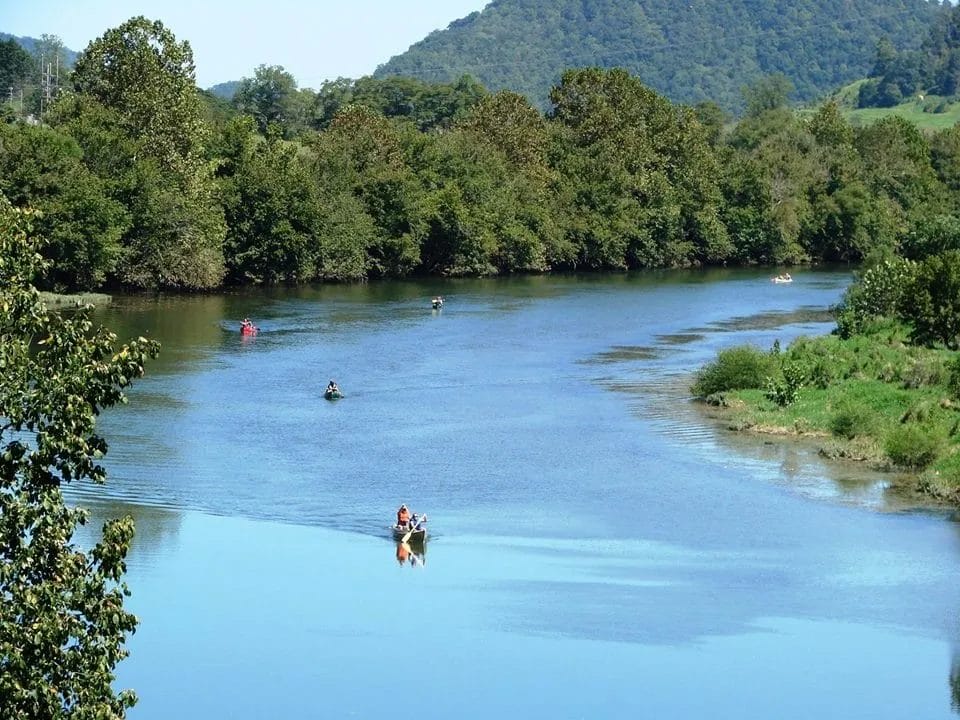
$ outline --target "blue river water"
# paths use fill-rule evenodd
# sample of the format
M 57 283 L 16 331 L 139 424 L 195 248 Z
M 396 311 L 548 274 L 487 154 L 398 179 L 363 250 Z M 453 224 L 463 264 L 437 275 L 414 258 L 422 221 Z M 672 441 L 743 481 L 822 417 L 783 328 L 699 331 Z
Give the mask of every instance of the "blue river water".
M 828 307 L 839 299 L 852 275 L 834 270 L 796 272 L 793 284 L 774 286 L 762 272 L 718 269 L 621 276 L 391 283 L 194 297 L 120 297 L 98 317 L 122 337 L 147 333 L 163 342 L 163 353 L 131 392 L 129 405 L 106 412 L 99 427 L 110 443 L 107 486 L 70 488 L 70 496 L 100 518 L 129 512 L 139 528 L 129 560 L 130 607 L 142 620 L 117 681 L 140 695 L 130 718 L 377 717 L 407 711 L 419 717 L 682 718 L 953 718 L 958 690 L 958 527 L 950 512 L 912 508 L 890 494 L 887 477 L 819 459 L 814 446 L 771 444 L 734 434 L 706 418 L 689 397 L 690 373 L 724 347 L 748 341 L 762 346 L 830 330 Z M 431 536 L 424 548 L 398 548 L 387 528 L 400 502 L 429 515 Z M 261 328 L 256 338 L 240 338 L 237 324 L 247 315 Z M 334 403 L 321 398 L 331 377 L 347 396 Z M 429 307 L 436 293 L 447 299 L 441 311 Z

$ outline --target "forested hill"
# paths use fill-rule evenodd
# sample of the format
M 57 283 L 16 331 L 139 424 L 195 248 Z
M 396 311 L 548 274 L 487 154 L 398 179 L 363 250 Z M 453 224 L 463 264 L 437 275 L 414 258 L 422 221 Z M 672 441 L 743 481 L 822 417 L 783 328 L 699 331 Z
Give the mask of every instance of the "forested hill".
M 873 63 L 877 41 L 886 37 L 899 48 L 917 48 L 940 10 L 939 3 L 922 0 L 538 0 L 496 0 L 485 8 L 436 32 L 376 69 L 375 77 L 402 75 L 430 81 L 450 81 L 469 73 L 491 90 L 508 89 L 522 93 L 535 103 L 545 108 L 549 90 L 567 67 L 623 67 L 675 101 L 690 103 L 711 100 L 732 111 L 742 104 L 740 89 L 763 75 L 782 72 L 795 84 L 797 99 L 807 100 L 868 73 Z
M 43 54 L 44 44 L 50 42 L 45 40 L 25 36 L 20 37 L 4 32 L 0 32 L 0 41 L 5 40 L 13 40 L 19 44 L 23 49 L 32 54 Z M 75 63 L 78 52 L 65 48 L 59 45 L 68 67 L 72 67 Z

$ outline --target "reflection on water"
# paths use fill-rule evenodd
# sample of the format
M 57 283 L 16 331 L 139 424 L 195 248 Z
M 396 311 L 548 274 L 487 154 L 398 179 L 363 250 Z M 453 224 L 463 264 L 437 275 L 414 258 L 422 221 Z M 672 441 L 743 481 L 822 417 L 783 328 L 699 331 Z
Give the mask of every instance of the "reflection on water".
M 161 359 L 133 389 L 130 406 L 106 413 L 101 427 L 110 444 L 107 486 L 71 488 L 72 497 L 103 515 L 134 513 L 139 530 L 130 559 L 133 609 L 143 620 L 124 671 L 142 699 L 136 719 L 309 716 L 322 695 L 325 714 L 373 717 L 392 713 L 397 659 L 384 646 L 422 647 L 425 661 L 419 670 L 430 699 L 417 716 L 442 717 L 860 717 L 942 717 L 952 711 L 942 679 L 958 674 L 948 652 L 957 644 L 956 529 L 930 514 L 866 512 L 863 507 L 887 507 L 883 476 L 846 472 L 797 447 L 768 446 L 705 423 L 689 400 L 689 372 L 732 344 L 785 342 L 803 332 L 825 332 L 824 309 L 838 300 L 850 275 L 810 272 L 776 292 L 760 271 L 725 271 L 442 281 L 252 291 L 223 296 L 117 302 L 103 313 L 120 337 L 148 333 L 165 344 Z M 397 567 L 424 567 L 426 547 L 386 541 L 384 523 L 401 498 L 443 523 L 444 540 L 431 548 L 431 570 L 414 581 Z M 329 404 L 319 396 L 331 376 L 351 392 L 349 401 Z M 246 315 L 263 329 L 245 343 L 235 326 Z M 449 299 L 441 314 L 424 305 L 435 294 Z
M 426 543 L 414 543 L 397 541 L 395 557 L 398 564 L 402 566 L 407 565 L 411 567 L 424 567 L 426 558 Z

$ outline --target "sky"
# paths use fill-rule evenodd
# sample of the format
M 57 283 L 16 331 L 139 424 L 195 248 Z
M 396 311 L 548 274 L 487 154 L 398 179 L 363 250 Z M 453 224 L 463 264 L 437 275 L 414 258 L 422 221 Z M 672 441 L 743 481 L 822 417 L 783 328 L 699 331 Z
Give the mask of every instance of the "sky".
M 193 50 L 197 84 L 204 88 L 223 82 L 253 76 L 255 68 L 260 65 L 281 65 L 304 87 L 318 88 L 324 81 L 340 77 L 355 78 L 371 74 L 377 67 L 435 30 L 486 6 L 490 0 L 275 0 L 29 0 L 0 0 L 0 31 L 19 36 L 38 37 L 44 33 L 58 36 L 68 49 L 80 51 L 106 31 L 137 15 L 159 20 L 174 33 L 178 41 L 188 40 Z

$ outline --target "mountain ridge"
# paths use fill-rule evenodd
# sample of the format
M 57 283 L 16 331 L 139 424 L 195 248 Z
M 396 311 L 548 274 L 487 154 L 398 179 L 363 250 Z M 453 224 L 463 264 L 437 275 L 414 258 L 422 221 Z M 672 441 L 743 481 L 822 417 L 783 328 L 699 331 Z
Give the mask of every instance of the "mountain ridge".
M 741 107 L 740 87 L 768 74 L 783 73 L 794 83 L 798 100 L 809 100 L 865 74 L 871 66 L 876 42 L 887 37 L 898 47 L 916 47 L 942 7 L 926 0 L 875 0 L 867 6 L 847 0 L 792 0 L 786 4 L 767 0 L 691 0 L 683 3 L 661 0 L 496 0 L 485 7 L 433 33 L 377 68 L 373 77 L 407 76 L 433 82 L 449 82 L 464 74 L 472 75 L 491 91 L 507 89 L 522 93 L 543 109 L 549 92 L 564 69 L 575 67 L 622 67 L 674 101 L 693 103 L 711 100 L 730 110 Z

